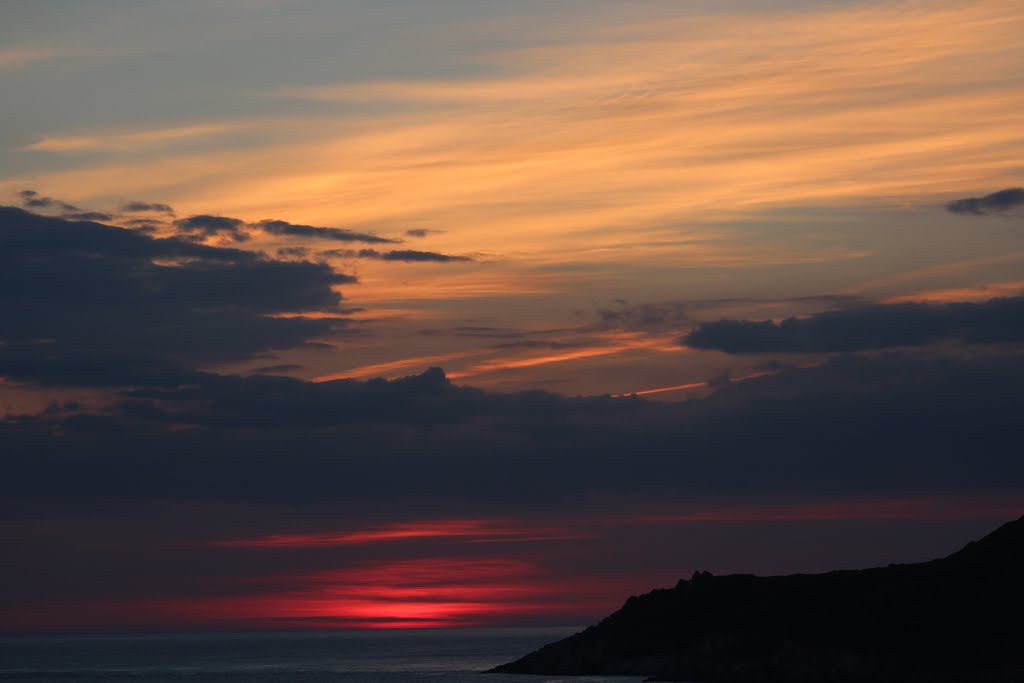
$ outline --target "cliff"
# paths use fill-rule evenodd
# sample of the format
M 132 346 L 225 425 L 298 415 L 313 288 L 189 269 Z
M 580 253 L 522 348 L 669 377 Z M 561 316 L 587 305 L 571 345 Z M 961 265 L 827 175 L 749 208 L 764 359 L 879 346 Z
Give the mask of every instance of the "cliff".
M 492 670 L 497 673 L 561 675 L 644 675 L 660 681 L 697 681 L 713 683 L 777 683 L 943 682 L 1024 681 L 1024 516 L 946 558 L 924 563 L 821 574 L 763 577 L 748 575 L 714 576 L 703 571 L 669 589 L 661 589 L 629 599 L 622 608 L 593 627 Z

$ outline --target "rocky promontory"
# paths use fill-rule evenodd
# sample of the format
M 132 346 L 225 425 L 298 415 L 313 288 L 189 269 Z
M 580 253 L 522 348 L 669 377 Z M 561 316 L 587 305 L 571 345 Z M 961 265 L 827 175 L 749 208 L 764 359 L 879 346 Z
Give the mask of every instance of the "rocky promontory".
M 622 608 L 593 627 L 491 670 L 496 673 L 560 675 L 644 675 L 654 680 L 717 683 L 930 683 L 1024 682 L 1024 516 L 945 558 L 923 563 L 819 574 L 761 577 L 750 575 L 715 576 L 702 571 L 670 588 L 631 597 Z

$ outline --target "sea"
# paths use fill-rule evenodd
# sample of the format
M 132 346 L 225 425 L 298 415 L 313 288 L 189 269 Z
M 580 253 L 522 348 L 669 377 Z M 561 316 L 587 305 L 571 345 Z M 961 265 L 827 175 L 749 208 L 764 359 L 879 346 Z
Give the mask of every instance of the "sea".
M 266 683 L 271 682 L 324 683 L 548 683 L 576 681 L 595 683 L 637 683 L 642 677 L 615 677 L 523 676 L 480 672 L 522 656 L 540 646 L 576 632 L 579 628 L 487 628 L 327 631 L 51 636 L 0 636 L 0 681 L 61 682 L 136 681 L 140 683 Z

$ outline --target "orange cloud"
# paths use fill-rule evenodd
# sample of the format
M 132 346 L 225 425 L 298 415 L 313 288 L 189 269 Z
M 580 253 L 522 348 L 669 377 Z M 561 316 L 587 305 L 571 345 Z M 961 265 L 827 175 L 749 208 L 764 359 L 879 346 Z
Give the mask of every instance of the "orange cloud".
M 986 300 L 1000 297 L 1019 296 L 1024 294 L 1024 280 L 984 284 L 971 287 L 947 288 L 885 298 L 882 303 L 928 302 L 937 303 Z
M 1024 32 L 1024 16 L 1019 3 L 992 0 L 974 3 L 920 2 L 697 18 L 676 10 L 642 21 L 617 15 L 590 18 L 564 43 L 488 55 L 495 72 L 472 80 L 338 84 L 288 91 L 288 96 L 325 100 L 371 100 L 386 109 L 370 118 L 328 117 L 265 123 L 271 130 L 290 131 L 302 122 L 318 139 L 269 135 L 267 147 L 189 152 L 35 174 L 31 183 L 73 201 L 112 195 L 152 196 L 186 211 L 218 210 L 252 219 L 278 215 L 313 224 L 354 225 L 396 232 L 410 225 L 446 230 L 431 241 L 440 250 L 493 252 L 538 265 L 642 260 L 649 264 L 785 263 L 789 259 L 828 261 L 851 257 L 850 250 L 750 244 L 701 238 L 720 236 L 713 223 L 780 207 L 918 202 L 944 198 L 967 187 L 1002 187 L 1017 173 L 1024 146 L 1024 90 L 1018 37 Z M 657 247 L 682 233 L 695 239 L 686 244 Z M 0 190 L 27 186 L 25 177 L 0 184 Z

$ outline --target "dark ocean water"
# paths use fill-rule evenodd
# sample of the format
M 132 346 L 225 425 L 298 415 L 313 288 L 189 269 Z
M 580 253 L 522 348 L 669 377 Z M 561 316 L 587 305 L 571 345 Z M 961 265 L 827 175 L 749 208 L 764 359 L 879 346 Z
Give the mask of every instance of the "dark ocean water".
M 545 681 L 636 681 L 640 678 L 591 678 L 487 675 L 478 672 L 519 657 L 539 646 L 580 630 L 571 628 L 485 628 L 440 630 L 277 632 L 269 633 L 168 634 L 157 635 L 0 637 L 0 681 L 62 682 L 137 681 L 145 683 L 266 682 L 275 681 L 359 683 L 541 683 Z

